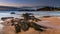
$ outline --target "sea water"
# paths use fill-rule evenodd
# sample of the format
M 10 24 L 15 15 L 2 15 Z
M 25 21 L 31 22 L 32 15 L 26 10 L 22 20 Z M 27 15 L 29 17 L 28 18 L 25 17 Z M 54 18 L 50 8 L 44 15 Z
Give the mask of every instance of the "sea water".
M 14 17 L 19 18 L 23 15 L 21 14 L 27 13 L 31 13 L 35 14 L 33 15 L 37 17 L 46 16 L 60 16 L 60 11 L 0 11 L 0 18 L 5 17 Z M 15 12 L 17 14 L 11 14 L 11 12 Z

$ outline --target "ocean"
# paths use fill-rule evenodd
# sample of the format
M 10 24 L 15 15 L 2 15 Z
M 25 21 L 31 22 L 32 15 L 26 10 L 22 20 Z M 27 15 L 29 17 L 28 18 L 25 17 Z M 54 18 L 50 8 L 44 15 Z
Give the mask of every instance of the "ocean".
M 26 11 L 0 11 L 0 18 L 5 17 L 12 17 L 19 18 L 23 15 L 21 14 L 28 13 L 32 13 L 35 14 L 33 15 L 37 17 L 48 16 L 60 16 L 60 11 L 28 11 L 30 12 Z M 11 14 L 11 12 L 15 12 L 17 14 Z

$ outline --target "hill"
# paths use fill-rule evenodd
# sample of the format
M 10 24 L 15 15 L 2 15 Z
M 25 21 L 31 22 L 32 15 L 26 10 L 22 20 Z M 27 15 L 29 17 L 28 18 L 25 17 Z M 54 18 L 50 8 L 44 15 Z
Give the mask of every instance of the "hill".
M 60 8 L 52 7 L 45 7 L 37 9 L 37 11 L 60 11 Z

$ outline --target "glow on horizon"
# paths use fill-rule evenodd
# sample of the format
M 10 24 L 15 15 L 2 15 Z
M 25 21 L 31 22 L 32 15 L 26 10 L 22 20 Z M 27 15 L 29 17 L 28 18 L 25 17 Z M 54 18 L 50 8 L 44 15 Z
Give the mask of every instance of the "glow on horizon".
M 11 6 L 18 7 L 29 6 L 38 6 L 35 4 L 22 4 L 10 3 L 4 3 L 0 2 L 0 6 Z

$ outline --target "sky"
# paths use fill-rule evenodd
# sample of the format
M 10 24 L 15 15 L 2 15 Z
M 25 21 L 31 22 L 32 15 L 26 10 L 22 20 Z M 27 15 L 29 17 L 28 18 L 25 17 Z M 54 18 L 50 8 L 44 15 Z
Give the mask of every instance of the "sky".
M 56 7 L 60 7 L 60 0 L 0 0 L 0 6 L 12 6 L 17 7 L 30 6 L 49 6 Z

